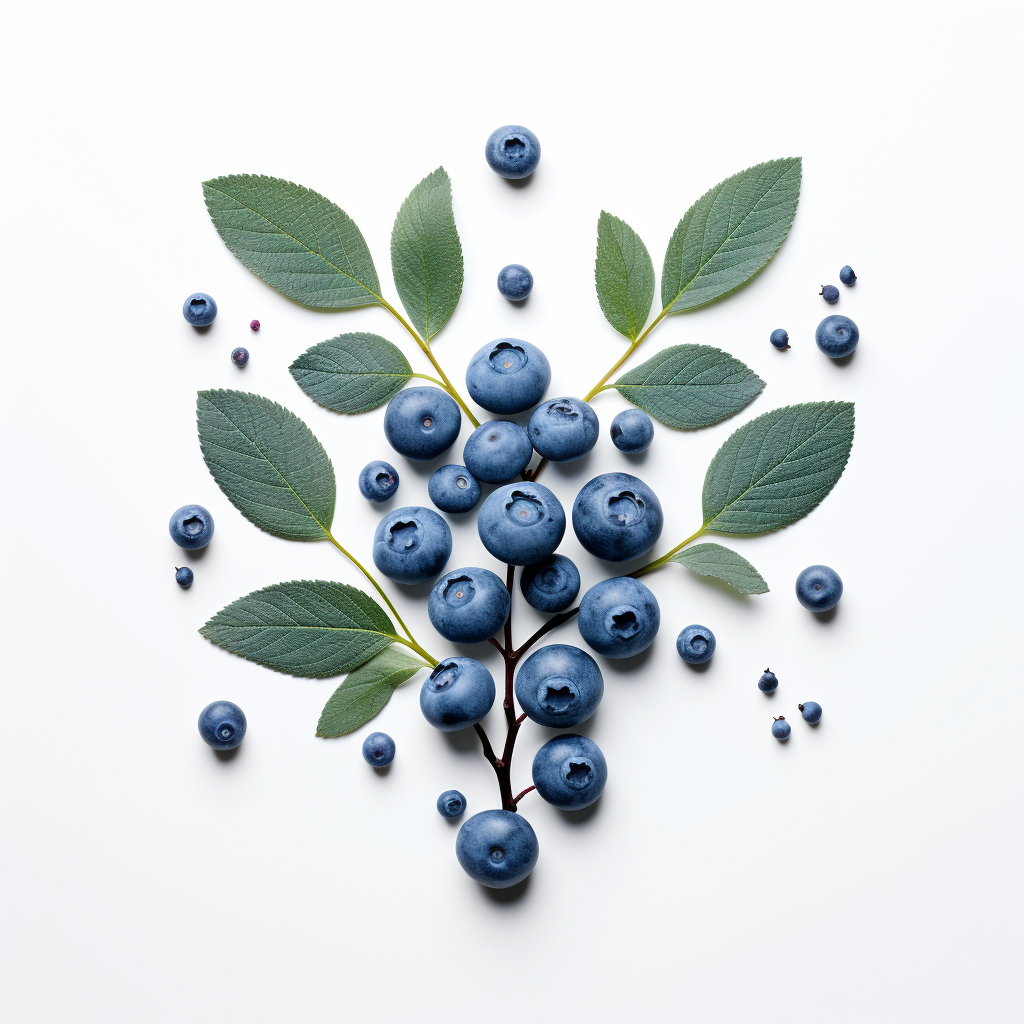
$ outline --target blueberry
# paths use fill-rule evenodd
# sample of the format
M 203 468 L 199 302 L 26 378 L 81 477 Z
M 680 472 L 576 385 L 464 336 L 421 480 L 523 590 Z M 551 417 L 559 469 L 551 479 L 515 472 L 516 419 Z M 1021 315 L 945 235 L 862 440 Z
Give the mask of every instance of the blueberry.
M 374 534 L 373 559 L 378 569 L 395 582 L 411 585 L 424 582 L 442 571 L 451 553 L 452 539 L 449 525 L 435 512 L 421 507 L 409 506 L 394 510 L 382 518 Z
M 813 565 L 802 571 L 796 579 L 796 594 L 799 601 L 805 608 L 818 613 L 830 610 L 839 602 L 843 592 L 843 583 L 838 574 L 831 568 L 821 565 Z
M 183 588 L 187 588 L 193 583 L 194 577 L 193 571 L 188 567 L 176 568 L 175 581 Z
M 475 566 L 447 572 L 437 583 L 429 595 L 427 608 L 429 617 L 435 629 L 448 640 L 459 643 L 474 643 L 487 640 L 506 622 L 510 611 L 511 598 L 504 582 L 491 571 Z
M 441 661 L 422 684 L 420 695 L 420 708 L 426 720 L 437 729 L 448 732 L 459 730 L 475 724 L 484 718 L 494 702 L 496 690 L 493 678 L 484 665 L 474 659 L 462 657 L 451 657 Z
M 825 301 L 831 304 L 835 303 L 839 297 L 839 290 L 833 285 L 823 285 L 819 294 L 825 299 Z
M 564 535 L 566 523 L 564 511 L 557 497 L 547 487 L 533 482 L 506 485 L 492 492 L 482 504 L 477 521 L 479 536 L 485 548 L 496 558 L 508 564 L 525 565 L 540 561 L 554 552 Z
M 552 554 L 546 558 L 525 567 L 520 580 L 521 591 L 528 604 L 541 612 L 556 613 L 568 608 L 578 595 L 581 583 L 579 571 L 570 559 L 560 554 Z
M 514 885 L 527 877 L 536 865 L 539 854 L 539 844 L 534 830 L 521 814 L 504 810 L 488 810 L 475 814 L 460 827 L 456 843 L 456 853 L 459 863 L 470 877 L 484 886 L 495 888 L 504 888 Z
M 544 458 L 552 462 L 566 462 L 578 459 L 592 450 L 597 441 L 599 433 L 598 418 L 588 403 L 574 398 L 559 398 L 544 402 L 533 412 L 528 425 L 529 436 L 535 450 Z
M 578 627 L 583 638 L 594 650 L 608 658 L 616 659 L 631 657 L 647 649 L 657 634 L 660 624 L 660 608 L 654 595 L 645 585 L 631 577 L 616 577 L 599 582 L 586 593 L 580 605 Z
M 784 329 L 780 328 L 773 331 L 770 336 L 770 341 L 773 346 L 781 350 L 789 348 L 789 337 L 788 332 Z
M 367 763 L 376 768 L 386 767 L 391 764 L 394 759 L 396 751 L 396 746 L 394 741 L 388 734 L 377 731 L 367 736 L 362 745 L 362 754 Z
M 663 514 L 659 500 L 652 490 L 637 477 L 623 473 L 606 473 L 593 478 L 580 491 L 572 508 L 572 525 L 579 542 L 592 554 L 608 561 L 623 561 L 639 556 L 651 548 L 660 536 L 663 525 Z
M 255 333 L 260 330 L 260 322 L 257 318 L 250 321 L 249 326 L 251 331 Z
M 690 664 L 701 664 L 710 660 L 714 653 L 716 646 L 716 640 L 713 632 L 703 626 L 694 624 L 686 627 L 680 633 L 676 642 L 677 652 L 684 661 Z
M 489 483 L 505 483 L 517 477 L 528 465 L 534 453 L 526 430 L 519 424 L 504 420 L 493 420 L 480 425 L 470 436 L 465 445 L 463 455 L 466 466 L 477 479 Z
M 859 342 L 859 331 L 856 324 L 847 317 L 840 315 L 832 315 L 822 320 L 816 329 L 815 338 L 817 345 L 822 352 L 831 358 L 841 358 L 853 352 Z
M 231 360 L 235 366 L 242 368 L 246 366 L 250 357 L 249 351 L 243 347 L 237 347 L 231 351 Z
M 857 281 L 857 276 L 850 265 L 846 265 L 839 271 L 839 278 L 842 283 L 847 286 L 851 286 Z
M 443 792 L 438 798 L 436 806 L 439 813 L 446 818 L 457 818 L 465 811 L 467 804 L 465 796 L 459 791 L 454 789 Z
M 183 316 L 189 324 L 195 327 L 205 327 L 212 323 L 217 314 L 217 304 L 212 297 L 204 293 L 193 293 L 183 303 Z
M 402 390 L 388 403 L 384 419 L 384 431 L 388 441 L 397 452 L 414 461 L 427 461 L 440 455 L 454 443 L 461 429 L 461 413 L 457 404 L 446 392 L 434 387 L 414 387 Z
M 592 657 L 577 647 L 561 644 L 556 644 L 539 649 L 528 657 L 517 673 L 515 684 L 516 697 L 529 719 L 541 725 L 556 728 L 568 728 L 586 720 L 594 714 L 603 696 L 604 684 L 600 669 Z
M 376 503 L 387 501 L 396 493 L 399 485 L 399 474 L 393 466 L 384 461 L 377 460 L 367 464 L 359 474 L 358 485 L 361 494 L 369 501 Z
M 447 513 L 463 513 L 469 511 L 477 504 L 481 493 L 479 484 L 465 466 L 450 464 L 441 467 L 432 474 L 428 482 L 428 494 L 436 507 Z
M 499 273 L 497 280 L 497 287 L 502 296 L 510 301 L 517 302 L 523 301 L 528 297 L 532 290 L 534 282 L 533 275 L 526 267 L 518 264 L 511 264 L 504 267 Z
M 540 796 L 549 803 L 564 810 L 578 810 L 594 803 L 600 797 L 607 782 L 607 765 L 604 755 L 596 743 L 584 736 L 570 734 L 556 737 L 543 745 L 535 756 L 532 768 L 533 781 Z
M 776 675 L 767 668 L 758 681 L 758 688 L 763 692 L 767 694 L 773 693 L 778 688 L 778 680 Z
M 214 521 L 208 510 L 198 505 L 185 505 L 174 512 L 169 523 L 169 531 L 171 537 L 178 546 L 190 550 L 202 549 L 209 544 L 214 532 Z
M 525 411 L 539 402 L 550 382 L 551 376 L 550 364 L 541 350 L 528 342 L 504 337 L 478 350 L 469 363 L 466 373 L 466 385 L 472 400 L 483 408 L 496 414 L 509 415 Z
M 485 156 L 491 169 L 503 177 L 510 179 L 520 179 L 528 176 L 537 168 L 541 154 L 541 147 L 538 139 L 530 130 L 518 125 L 507 125 L 497 129 L 489 136 L 485 148 Z
M 647 450 L 652 442 L 654 431 L 652 419 L 647 414 L 639 409 L 633 408 L 621 412 L 615 416 L 611 424 L 610 435 L 615 447 L 626 454 L 638 454 Z
M 798 710 L 800 710 L 805 721 L 812 725 L 816 724 L 820 721 L 822 714 L 822 709 L 819 703 L 809 701 L 804 703 L 798 704 Z
M 772 735 L 781 742 L 785 742 L 789 738 L 791 730 L 789 723 L 785 720 L 784 715 L 774 719 L 773 718 Z
M 229 701 L 215 701 L 202 710 L 198 720 L 199 731 L 204 741 L 216 750 L 230 750 L 240 745 L 244 737 L 247 726 L 246 717 L 239 706 Z

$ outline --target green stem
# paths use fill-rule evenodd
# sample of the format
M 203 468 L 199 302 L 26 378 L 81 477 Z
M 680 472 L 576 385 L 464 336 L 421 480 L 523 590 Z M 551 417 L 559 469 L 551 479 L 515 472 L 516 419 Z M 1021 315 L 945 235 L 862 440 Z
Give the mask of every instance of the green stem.
M 665 555 L 641 567 L 630 574 L 633 578 L 637 578 L 650 572 L 657 570 L 670 561 L 673 556 L 687 545 L 697 538 L 702 535 L 706 528 L 707 524 L 703 524 L 701 528 L 688 538 L 673 548 Z
M 583 400 L 588 402 L 603 389 L 609 379 L 629 358 L 633 353 L 667 314 L 670 307 L 665 307 L 652 322 L 630 345 L 625 353 L 584 397 Z
M 416 652 L 430 664 L 426 666 L 432 669 L 436 667 L 438 663 L 437 659 L 424 650 L 419 644 L 412 640 L 407 640 L 395 635 L 394 639 L 398 642 L 408 647 Z
M 414 372 L 410 376 L 417 378 L 427 380 L 437 385 L 446 390 L 443 382 L 429 375 Z
M 392 306 L 386 300 L 380 299 L 383 305 L 404 327 L 427 357 L 438 373 L 441 379 L 441 385 L 461 407 L 468 417 L 474 428 L 480 427 L 480 423 L 466 404 L 447 376 L 442 368 L 435 358 L 429 346 L 418 334 L 408 321 Z

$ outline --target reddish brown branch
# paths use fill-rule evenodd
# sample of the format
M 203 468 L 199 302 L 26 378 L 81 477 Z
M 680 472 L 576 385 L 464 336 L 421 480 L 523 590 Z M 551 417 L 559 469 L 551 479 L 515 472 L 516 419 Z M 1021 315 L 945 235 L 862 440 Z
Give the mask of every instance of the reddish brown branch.
M 519 793 L 514 799 L 515 805 L 526 795 L 530 792 L 536 789 L 536 785 L 531 785 Z

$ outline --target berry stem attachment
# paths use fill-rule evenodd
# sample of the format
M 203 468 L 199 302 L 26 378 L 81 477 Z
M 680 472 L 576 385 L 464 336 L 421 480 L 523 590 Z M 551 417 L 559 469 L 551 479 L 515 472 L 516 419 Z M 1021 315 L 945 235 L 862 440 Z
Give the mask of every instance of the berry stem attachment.
M 641 567 L 630 574 L 633 578 L 637 578 L 662 567 L 677 553 L 697 538 L 702 535 L 706 528 L 707 524 L 703 524 L 698 531 L 676 546 L 663 556 Z
M 526 795 L 530 792 L 536 789 L 536 785 L 531 785 L 525 789 L 518 794 L 514 799 L 515 805 Z

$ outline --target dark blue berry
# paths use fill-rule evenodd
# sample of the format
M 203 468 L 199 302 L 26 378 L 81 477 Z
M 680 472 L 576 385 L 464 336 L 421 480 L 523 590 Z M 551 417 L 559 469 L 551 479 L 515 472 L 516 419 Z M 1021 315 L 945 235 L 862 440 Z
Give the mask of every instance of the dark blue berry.
M 385 767 L 393 762 L 396 752 L 396 742 L 387 734 L 382 732 L 372 732 L 364 741 L 362 747 L 362 754 L 367 763 L 376 768 Z
M 185 549 L 195 550 L 203 548 L 209 544 L 214 532 L 214 521 L 207 509 L 197 505 L 187 505 L 176 510 L 169 521 L 169 533 L 176 544 Z
M 518 264 L 511 264 L 504 267 L 499 273 L 497 280 L 497 286 L 501 295 L 510 301 L 517 302 L 525 300 L 531 292 L 534 284 L 533 276 L 527 268 Z
M 781 350 L 789 347 L 789 337 L 788 332 L 784 329 L 780 328 L 773 331 L 770 336 L 770 341 L 773 346 Z
M 533 455 L 533 448 L 526 430 L 520 424 L 505 420 L 493 420 L 484 423 L 471 434 L 464 447 L 463 458 L 466 466 L 477 479 L 492 484 L 507 483 L 522 473 L 529 463 Z
M 791 730 L 789 723 L 785 719 L 783 715 L 773 719 L 772 734 L 775 738 L 781 742 L 785 742 L 789 738 Z
M 603 698 L 604 688 L 603 676 L 595 660 L 589 654 L 576 647 L 560 643 L 541 648 L 529 656 L 520 668 L 515 680 L 515 693 L 523 710 L 531 720 L 541 725 L 554 728 L 566 728 L 579 724 L 592 716 Z
M 690 664 L 701 664 L 711 659 L 716 647 L 716 639 L 711 631 L 705 627 L 696 624 L 685 627 L 680 633 L 676 642 L 677 651 L 682 659 Z
M 231 351 L 231 359 L 235 366 L 242 368 L 246 366 L 250 357 L 249 351 L 243 347 L 238 347 Z
M 194 577 L 193 571 L 188 567 L 176 568 L 175 581 L 183 588 L 187 588 L 193 583 Z
M 478 567 L 468 567 L 446 573 L 433 588 L 428 598 L 427 607 L 429 617 L 436 630 L 448 640 L 458 643 L 475 643 L 487 640 L 504 624 L 509 615 L 511 600 L 506 584 L 494 572 Z
M 390 464 L 384 461 L 377 460 L 367 464 L 360 473 L 358 480 L 358 486 L 363 497 L 372 502 L 377 503 L 388 501 L 396 492 L 399 485 L 399 475 L 396 469 Z
M 574 563 L 564 555 L 552 554 L 546 558 L 525 567 L 520 578 L 520 587 L 524 597 L 531 606 L 542 612 L 551 613 L 559 612 L 569 607 L 578 595 L 581 583 L 580 573 Z
M 842 283 L 847 286 L 851 286 L 857 281 L 857 276 L 850 265 L 846 265 L 839 271 L 839 278 Z
M 859 339 L 859 330 L 856 324 L 847 317 L 840 315 L 832 315 L 822 320 L 816 330 L 815 337 L 816 343 L 821 351 L 829 357 L 835 359 L 850 355 L 857 346 Z
M 493 678 L 485 666 L 474 659 L 463 657 L 450 657 L 440 662 L 423 683 L 420 694 L 421 711 L 428 722 L 441 731 L 452 732 L 474 725 L 485 717 L 494 702 L 496 690 Z
M 445 392 L 435 387 L 412 387 L 400 391 L 388 404 L 384 419 L 385 437 L 396 451 L 413 461 L 427 461 L 440 455 L 454 443 L 461 428 L 461 413 L 457 403 Z
M 589 806 L 599 798 L 607 782 L 607 765 L 604 755 L 596 743 L 584 736 L 570 734 L 556 737 L 543 745 L 535 756 L 532 768 L 532 777 L 538 793 L 546 801 L 564 810 L 576 810 Z
M 560 398 L 543 402 L 532 414 L 528 426 L 529 439 L 536 450 L 542 457 L 552 462 L 568 462 L 582 457 L 592 450 L 599 436 L 599 421 L 591 406 L 582 400 L 571 398 Z
M 465 466 L 451 464 L 440 467 L 432 474 L 428 482 L 428 495 L 437 508 L 448 513 L 463 513 L 472 509 L 478 503 L 481 493 L 479 484 Z
M 599 582 L 586 593 L 580 604 L 578 620 L 578 628 L 585 641 L 597 652 L 611 659 L 632 657 L 647 649 L 655 639 L 660 625 L 660 607 L 653 593 L 642 583 L 631 577 L 616 577 Z
M 638 454 L 647 450 L 652 442 L 654 431 L 652 420 L 647 414 L 639 409 L 634 408 L 621 412 L 614 417 L 610 430 L 610 436 L 616 448 L 627 454 Z
M 246 718 L 240 707 L 229 701 L 216 701 L 205 707 L 198 719 L 199 732 L 206 743 L 218 750 L 228 750 L 237 747 L 243 740 L 247 726 Z
M 800 710 L 805 721 L 813 725 L 820 721 L 822 714 L 822 709 L 819 703 L 809 701 L 804 703 L 798 704 L 798 710 Z
M 830 304 L 835 303 L 839 297 L 839 290 L 833 285 L 823 285 L 819 294 Z
M 769 693 L 774 692 L 778 686 L 778 680 L 776 675 L 767 668 L 758 681 L 758 687 L 762 692 Z
M 519 125 L 507 125 L 497 129 L 489 136 L 485 148 L 485 156 L 490 167 L 501 176 L 510 179 L 518 179 L 526 177 L 535 170 L 541 155 L 541 149 L 539 141 L 534 133 Z
M 467 804 L 465 796 L 459 791 L 454 789 L 443 792 L 438 798 L 436 806 L 438 811 L 443 817 L 451 819 L 458 817 L 465 811 Z
M 217 305 L 212 297 L 204 293 L 194 293 L 185 300 L 183 307 L 183 316 L 189 324 L 195 327 L 205 327 L 212 323 L 217 314 Z
M 572 525 L 578 539 L 587 551 L 599 558 L 611 561 L 623 561 L 637 557 L 651 548 L 659 538 L 663 528 L 663 512 L 658 497 L 648 485 L 633 475 L 618 472 L 599 475 L 583 486 L 574 503 L 572 511 Z
M 527 877 L 536 865 L 539 855 L 539 845 L 535 832 L 522 814 L 505 810 L 488 810 L 475 814 L 460 827 L 456 843 L 456 855 L 461 866 L 474 880 L 487 887 L 504 888 L 515 884 Z
M 408 585 L 422 583 L 443 570 L 452 550 L 452 538 L 449 526 L 436 512 L 420 507 L 408 506 L 394 510 L 383 517 L 375 531 L 372 555 L 376 567 L 391 580 Z
M 818 613 L 830 610 L 839 602 L 843 592 L 843 583 L 838 574 L 831 568 L 821 565 L 813 565 L 802 571 L 796 579 L 796 594 L 800 603 L 809 610 Z
M 540 561 L 555 551 L 564 536 L 566 523 L 564 511 L 557 497 L 546 486 L 531 482 L 508 484 L 497 489 L 484 500 L 477 518 L 478 531 L 481 541 L 490 554 L 506 564 L 525 565 Z
M 519 339 L 503 338 L 483 347 L 475 353 L 468 366 L 465 377 L 467 388 L 473 401 L 488 411 L 502 415 L 510 415 L 525 411 L 538 403 L 542 398 L 551 378 L 550 364 L 542 351 L 534 345 Z

